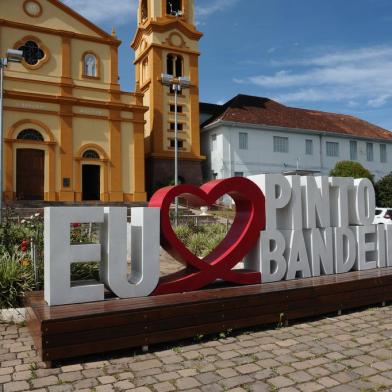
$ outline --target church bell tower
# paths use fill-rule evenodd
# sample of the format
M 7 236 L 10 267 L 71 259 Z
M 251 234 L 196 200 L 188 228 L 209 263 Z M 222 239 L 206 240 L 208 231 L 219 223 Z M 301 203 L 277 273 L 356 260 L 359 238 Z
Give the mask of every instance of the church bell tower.
M 145 116 L 145 141 L 147 188 L 151 196 L 156 189 L 174 182 L 175 122 L 175 96 L 172 88 L 162 83 L 162 74 L 172 75 L 173 79 L 182 78 L 189 79 L 190 83 L 178 93 L 177 106 L 179 162 L 179 181 L 189 183 L 201 183 L 202 179 L 201 163 L 203 158 L 200 154 L 199 95 L 199 86 L 198 67 L 199 47 L 198 43 L 203 34 L 196 30 L 194 23 L 194 0 L 139 0 L 138 19 L 138 27 L 131 46 L 135 50 L 136 92 L 144 93 L 144 105 L 149 109 Z

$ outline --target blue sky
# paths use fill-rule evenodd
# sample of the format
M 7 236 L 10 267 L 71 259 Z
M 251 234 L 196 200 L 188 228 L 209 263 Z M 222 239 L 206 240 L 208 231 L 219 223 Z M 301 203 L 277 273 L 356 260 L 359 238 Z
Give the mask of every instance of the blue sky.
M 291 106 L 351 114 L 392 130 L 392 0 L 196 0 L 198 29 L 205 34 L 200 43 L 200 95 L 203 102 L 222 103 L 239 93 L 269 97 Z M 120 74 L 122 88 L 127 91 L 134 91 L 133 51 L 128 47 L 136 28 L 136 16 L 137 0 L 62 0 L 109 32 L 114 25 L 123 43 L 120 50 Z

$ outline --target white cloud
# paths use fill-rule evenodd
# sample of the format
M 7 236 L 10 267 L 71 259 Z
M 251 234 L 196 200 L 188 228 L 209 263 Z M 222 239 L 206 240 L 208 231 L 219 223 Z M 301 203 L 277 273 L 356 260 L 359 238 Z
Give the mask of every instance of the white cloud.
M 131 18 L 135 16 L 138 6 L 138 0 L 103 0 L 99 1 L 93 0 L 61 0 L 66 4 L 85 17 L 95 23 L 102 23 L 109 22 L 114 25 L 124 24 L 128 22 Z M 195 9 L 197 19 L 206 18 L 219 11 L 222 11 L 233 6 L 239 2 L 239 0 L 196 0 L 196 5 Z M 201 23 L 199 20 L 197 24 Z
M 110 22 L 114 27 L 128 22 L 134 17 L 137 10 L 138 4 L 138 0 L 103 0 L 99 1 L 93 0 L 62 0 L 64 3 L 89 20 L 95 23 L 101 23 Z
M 386 58 L 392 58 L 392 47 L 388 46 L 375 46 L 373 47 L 368 47 L 350 50 L 322 53 L 318 55 L 305 56 L 305 57 L 298 59 L 291 59 L 284 61 L 274 61 L 272 64 L 276 66 L 293 66 L 297 65 L 301 66 L 329 66 L 340 65 L 350 63 L 357 63 L 361 61 L 371 62 L 373 63 Z
M 338 51 L 276 63 L 272 66 L 282 68 L 271 74 L 255 75 L 240 79 L 234 79 L 234 82 L 242 84 L 251 84 L 270 90 L 269 95 L 275 95 L 276 99 L 286 103 L 315 102 L 339 102 L 351 106 L 360 104 L 373 108 L 378 108 L 387 104 L 392 95 L 392 46 L 377 46 L 345 51 Z
M 383 95 L 373 99 L 370 99 L 368 102 L 368 106 L 375 108 L 378 108 L 384 106 L 391 97 L 392 95 L 390 94 L 387 94 Z
M 208 2 L 202 0 L 202 1 L 198 0 L 195 9 L 196 13 L 196 17 L 199 18 L 207 17 L 219 11 L 219 12 L 231 7 L 235 5 L 240 1 L 238 0 L 208 0 Z

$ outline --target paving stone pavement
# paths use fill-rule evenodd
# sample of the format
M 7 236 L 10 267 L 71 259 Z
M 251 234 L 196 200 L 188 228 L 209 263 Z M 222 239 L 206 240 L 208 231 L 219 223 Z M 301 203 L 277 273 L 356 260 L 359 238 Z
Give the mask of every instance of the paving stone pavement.
M 300 323 L 283 328 L 248 330 L 232 335 L 226 333 L 206 338 L 199 337 L 193 341 L 179 342 L 170 345 L 150 347 L 151 352 L 131 351 L 58 363 L 54 369 L 45 369 L 32 345 L 32 340 L 25 326 L 0 324 L 0 392 L 37 391 L 43 392 L 92 391 L 100 392 L 119 391 L 152 392 L 187 391 L 219 392 L 224 391 L 238 392 L 255 391 L 309 392 L 314 391 L 392 391 L 392 306 L 381 308 L 375 308 L 335 317 Z

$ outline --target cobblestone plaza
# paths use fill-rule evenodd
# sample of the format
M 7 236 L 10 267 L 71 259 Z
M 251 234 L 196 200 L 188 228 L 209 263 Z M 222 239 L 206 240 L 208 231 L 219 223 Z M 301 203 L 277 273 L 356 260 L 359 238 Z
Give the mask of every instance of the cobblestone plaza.
M 194 391 L 216 392 L 223 391 L 283 391 L 287 392 L 302 391 L 392 391 L 392 351 L 390 338 L 392 334 L 392 306 L 364 310 L 335 317 L 328 317 L 280 328 L 273 326 L 269 329 L 247 330 L 237 334 L 224 333 L 220 335 L 167 345 L 150 347 L 149 353 L 131 351 L 97 357 L 91 357 L 62 363 L 52 369 L 45 369 L 32 345 L 32 340 L 25 326 L 0 324 L 0 391 L 7 392 L 31 390 L 38 391 L 133 391 L 137 392 Z

